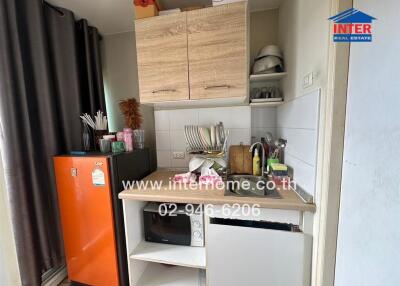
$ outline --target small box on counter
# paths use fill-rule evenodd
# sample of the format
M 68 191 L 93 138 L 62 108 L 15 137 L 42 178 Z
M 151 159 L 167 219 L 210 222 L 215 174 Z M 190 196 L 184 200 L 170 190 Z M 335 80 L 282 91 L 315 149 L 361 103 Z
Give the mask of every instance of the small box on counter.
M 158 16 L 158 15 L 160 8 L 159 4 L 158 4 L 157 0 L 134 0 L 135 14 L 135 18 L 138 19 L 146 18 L 151 17 Z
M 272 179 L 276 185 L 277 186 L 282 186 L 286 187 L 289 184 L 290 180 L 289 176 L 288 175 L 288 167 L 284 164 L 276 163 L 272 163 L 271 166 L 271 175 Z

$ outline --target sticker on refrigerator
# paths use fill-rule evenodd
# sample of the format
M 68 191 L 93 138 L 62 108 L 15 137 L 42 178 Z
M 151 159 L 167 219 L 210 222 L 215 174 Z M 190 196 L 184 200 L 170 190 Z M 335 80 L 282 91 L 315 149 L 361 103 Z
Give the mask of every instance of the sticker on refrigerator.
M 105 184 L 105 177 L 104 173 L 101 169 L 97 168 L 95 168 L 92 173 L 92 181 L 93 185 L 98 186 L 104 186 Z

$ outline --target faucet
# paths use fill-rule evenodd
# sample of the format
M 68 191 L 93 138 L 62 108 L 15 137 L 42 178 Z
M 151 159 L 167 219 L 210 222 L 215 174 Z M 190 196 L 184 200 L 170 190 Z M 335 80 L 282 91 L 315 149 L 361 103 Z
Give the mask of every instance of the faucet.
M 256 145 L 260 145 L 261 146 L 262 158 L 261 175 L 262 176 L 264 176 L 266 160 L 266 156 L 263 144 L 261 142 L 257 142 L 253 144 L 252 144 L 249 150 L 249 152 L 252 152 L 254 148 Z

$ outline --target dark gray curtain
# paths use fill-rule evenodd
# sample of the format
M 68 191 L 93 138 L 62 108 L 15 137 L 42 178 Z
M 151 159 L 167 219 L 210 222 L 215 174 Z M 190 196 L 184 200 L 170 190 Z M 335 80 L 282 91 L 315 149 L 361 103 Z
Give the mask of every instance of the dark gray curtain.
M 74 15 L 70 11 L 52 7 L 39 0 L 0 0 L 0 149 L 5 171 L 7 190 L 10 200 L 12 218 L 21 275 L 23 285 L 41 285 L 41 273 L 49 269 L 64 264 L 64 259 L 52 162 L 53 155 L 81 149 L 81 126 L 79 115 L 83 112 L 93 113 L 99 109 L 105 111 L 104 97 L 99 50 L 99 36 L 96 29 L 88 26 L 86 21 L 75 22 Z
M 77 22 L 76 26 L 78 38 L 78 50 L 80 51 L 78 55 L 80 76 L 82 84 L 81 89 L 81 93 L 87 95 L 82 97 L 82 107 L 88 114 L 94 114 L 99 110 L 106 112 L 103 79 L 102 73 L 101 54 L 99 43 L 101 39 L 96 28 L 89 26 L 87 20 L 83 19 Z

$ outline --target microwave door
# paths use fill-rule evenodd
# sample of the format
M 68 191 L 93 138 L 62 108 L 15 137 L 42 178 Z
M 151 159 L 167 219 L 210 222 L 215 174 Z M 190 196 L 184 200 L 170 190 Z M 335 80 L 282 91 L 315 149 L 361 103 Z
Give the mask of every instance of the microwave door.
M 170 244 L 184 245 L 189 246 L 191 245 L 191 224 L 190 217 L 185 214 L 179 214 L 175 216 L 162 216 L 157 213 L 145 213 L 145 220 L 151 220 L 144 223 L 147 225 L 146 236 L 146 241 L 158 242 Z

